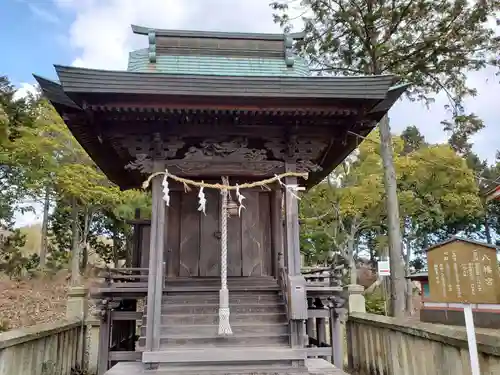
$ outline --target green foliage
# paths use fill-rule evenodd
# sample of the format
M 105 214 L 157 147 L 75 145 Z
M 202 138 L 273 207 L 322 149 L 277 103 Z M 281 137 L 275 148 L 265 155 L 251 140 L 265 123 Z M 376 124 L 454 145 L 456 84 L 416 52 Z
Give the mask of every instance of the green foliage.
M 3 238 L 0 245 L 0 270 L 7 274 L 11 279 L 16 278 L 20 278 L 26 271 L 38 267 L 39 262 L 39 258 L 37 254 L 32 254 L 28 256 L 24 256 L 22 249 L 25 244 L 25 237 L 18 228 L 11 233 Z
M 8 186 L 21 187 L 12 197 L 10 201 L 5 199 L 7 211 L 3 216 L 0 208 L 0 217 L 11 218 L 16 202 L 30 200 L 41 201 L 49 190 L 49 200 L 56 209 L 50 219 L 51 240 L 49 246 L 48 267 L 58 269 L 65 266 L 71 257 L 72 241 L 72 219 L 68 202 L 76 200 L 78 215 L 78 227 L 80 243 L 76 244 L 76 248 L 83 250 L 82 266 L 85 266 L 90 246 L 105 258 L 115 258 L 123 254 L 125 233 L 131 230 L 122 224 L 118 234 L 113 237 L 114 230 L 110 229 L 116 220 L 122 222 L 133 217 L 135 208 L 146 208 L 150 206 L 150 199 L 144 192 L 135 190 L 121 192 L 96 166 L 73 136 L 53 107 L 45 99 L 31 98 L 23 108 L 29 119 L 15 124 L 16 134 L 4 145 L 3 160 L 0 160 L 0 172 L 3 165 L 11 175 L 7 178 L 2 179 L 0 174 L 0 185 L 4 180 Z M 116 243 L 111 248 L 102 241 L 97 241 L 99 237 L 114 238 Z M 12 105 L 12 97 L 6 101 Z
M 374 292 L 365 296 L 365 303 L 366 311 L 369 313 L 381 315 L 385 315 L 386 303 L 386 302 L 382 295 L 378 292 Z
M 413 84 L 408 92 L 409 99 L 431 102 L 434 94 L 444 91 L 448 96 L 453 114 L 458 117 L 464 115 L 462 105 L 464 97 L 477 94 L 475 89 L 468 86 L 465 73 L 482 69 L 490 65 L 497 66 L 500 47 L 495 31 L 489 22 L 500 9 L 499 1 L 483 1 L 449 0 L 441 1 L 425 0 L 411 1 L 405 0 L 383 1 L 348 0 L 276 0 L 271 5 L 275 12 L 275 21 L 289 29 L 295 10 L 306 19 L 306 38 L 298 47 L 315 68 L 335 74 L 379 74 L 392 73 Z
M 418 268 L 424 267 L 422 249 L 452 234 L 471 230 L 471 225 L 479 220 L 485 214 L 474 174 L 465 161 L 448 144 L 429 145 L 415 127 L 410 127 L 399 137 L 393 137 L 394 151 L 393 157 L 398 181 L 398 194 L 406 254 L 413 254 L 412 264 Z M 316 186 L 301 199 L 301 238 L 303 254 L 309 264 L 324 263 L 332 253 L 341 253 L 349 255 L 349 247 L 354 245 L 354 259 L 360 256 L 362 250 L 367 250 L 370 260 L 375 261 L 387 248 L 387 228 L 384 205 L 383 168 L 379 154 L 378 132 L 374 131 L 360 146 L 356 159 L 340 166 L 327 181 Z
M 416 126 L 409 126 L 402 132 L 401 137 L 404 143 L 403 150 L 403 156 L 409 153 L 417 150 L 426 145 L 425 139 Z
M 34 116 L 30 106 L 30 101 L 26 99 L 22 99 L 14 100 L 15 88 L 6 77 L 0 76 L 0 227 L 5 228 L 11 227 L 13 218 L 14 210 L 24 210 L 19 204 L 26 194 L 26 189 L 27 179 L 17 160 L 11 154 L 12 144 L 21 137 L 21 128 L 32 128 Z

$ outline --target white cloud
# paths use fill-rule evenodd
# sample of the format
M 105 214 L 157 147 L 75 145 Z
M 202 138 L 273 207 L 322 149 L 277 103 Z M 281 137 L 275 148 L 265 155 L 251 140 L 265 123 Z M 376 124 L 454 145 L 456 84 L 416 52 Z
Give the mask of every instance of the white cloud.
M 226 31 L 245 31 L 278 32 L 280 28 L 272 22 L 268 0 L 161 0 L 104 0 L 96 1 L 90 0 L 80 1 L 54 0 L 57 4 L 65 9 L 74 12 L 75 18 L 68 33 L 71 47 L 75 49 L 77 56 L 73 65 L 96 68 L 117 69 L 125 69 L 129 53 L 132 49 L 147 46 L 147 40 L 133 35 L 130 28 L 131 23 L 158 28 L 215 30 Z
M 500 107 L 498 103 L 498 97 L 500 93 L 500 86 L 498 82 L 498 77 L 495 77 L 493 69 L 486 69 L 480 72 L 474 72 L 469 75 L 469 84 L 477 89 L 478 95 L 473 98 L 468 98 L 465 102 L 466 111 L 474 113 L 484 120 L 485 126 L 472 140 L 474 144 L 473 150 L 483 159 L 488 159 L 489 163 L 494 163 L 496 151 L 500 148 L 499 136 L 500 130 Z M 394 132 L 400 132 L 410 125 L 415 125 L 426 137 L 428 141 L 434 143 L 447 141 L 447 137 L 440 122 L 444 119 L 449 118 L 449 114 L 443 109 L 448 102 L 444 93 L 436 96 L 436 101 L 428 108 L 419 103 L 415 103 L 404 100 L 395 104 L 390 113 L 391 127 Z
M 27 83 L 21 83 L 19 88 L 16 91 L 13 97 L 14 101 L 19 99 L 24 98 L 31 94 L 32 95 L 36 94 L 36 88 L 33 84 Z
M 158 28 L 177 29 L 262 32 L 279 32 L 279 27 L 273 23 L 269 0 L 85 0 L 53 0 L 60 8 L 73 13 L 74 19 L 67 36 L 71 46 L 76 51 L 73 65 L 82 67 L 112 69 L 125 69 L 129 52 L 134 49 L 147 46 L 146 38 L 134 36 L 129 28 L 131 23 Z M 496 149 L 500 147 L 500 142 L 496 141 L 500 126 L 497 121 L 500 117 L 500 108 L 495 99 L 500 93 L 500 86 L 490 70 L 470 75 L 470 81 L 479 90 L 479 95 L 466 101 L 467 111 L 472 111 L 485 120 L 486 128 L 475 137 L 475 150 L 482 157 L 493 161 Z M 416 125 L 430 142 L 441 142 L 446 140 L 440 121 L 448 117 L 443 107 L 446 103 L 445 95 L 438 95 L 434 104 L 427 110 L 422 104 L 405 101 L 398 102 L 390 113 L 392 127 L 395 132 L 399 132 L 409 125 Z
M 55 14 L 32 3 L 29 3 L 28 6 L 30 10 L 35 16 L 44 21 L 50 23 L 54 24 L 58 24 L 61 22 L 60 21 L 59 17 Z

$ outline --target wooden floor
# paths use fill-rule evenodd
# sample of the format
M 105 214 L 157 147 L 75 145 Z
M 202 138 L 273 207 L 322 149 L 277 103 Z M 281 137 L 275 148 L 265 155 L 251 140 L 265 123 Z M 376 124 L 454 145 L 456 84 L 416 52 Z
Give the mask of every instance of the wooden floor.
M 306 372 L 290 370 L 281 371 L 276 369 L 272 369 L 267 370 L 262 368 L 249 371 L 233 369 L 228 368 L 222 371 L 220 370 L 211 370 L 206 366 L 204 370 L 193 372 L 181 372 L 183 373 L 195 375 L 222 375 L 220 374 L 229 375 L 348 375 L 348 374 L 332 365 L 332 364 L 322 359 L 306 359 L 306 365 L 307 369 Z M 107 375 L 168 375 L 179 374 L 179 372 L 165 367 L 161 367 L 155 370 L 146 370 L 144 366 L 141 362 L 120 362 L 104 374 Z

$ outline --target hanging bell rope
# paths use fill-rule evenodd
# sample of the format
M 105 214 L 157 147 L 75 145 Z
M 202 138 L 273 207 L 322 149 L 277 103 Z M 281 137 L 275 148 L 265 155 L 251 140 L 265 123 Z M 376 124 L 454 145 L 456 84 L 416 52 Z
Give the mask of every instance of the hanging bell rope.
M 218 334 L 221 336 L 225 336 L 232 335 L 232 330 L 230 324 L 229 293 L 227 286 L 227 226 L 228 212 L 227 208 L 228 194 L 228 189 L 222 189 L 221 192 L 221 288 L 219 294 L 219 323 Z M 223 177 L 223 185 L 227 186 L 229 185 L 227 177 Z

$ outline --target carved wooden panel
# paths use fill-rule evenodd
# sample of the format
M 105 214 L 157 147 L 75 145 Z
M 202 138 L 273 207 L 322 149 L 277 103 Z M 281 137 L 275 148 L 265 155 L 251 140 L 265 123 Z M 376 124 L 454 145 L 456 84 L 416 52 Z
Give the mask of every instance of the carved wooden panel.
M 219 219 L 220 205 L 220 194 L 218 191 L 211 189 L 207 189 L 205 193 L 207 201 L 206 214 L 201 213 L 200 227 L 200 251 L 199 272 L 199 276 L 216 276 L 220 275 L 220 223 Z
M 179 257 L 180 263 L 179 276 L 198 276 L 199 270 L 200 248 L 200 214 L 197 210 L 198 203 L 196 194 L 194 192 L 190 193 L 182 193 L 181 204 L 181 216 L 180 239 L 180 253 Z
M 138 135 L 118 136 L 113 137 L 114 141 L 120 143 L 122 148 L 128 151 L 131 156 L 144 155 L 152 156 L 151 155 L 155 149 L 152 135 L 139 134 Z M 162 139 L 159 145 L 158 145 L 161 156 L 166 159 L 175 157 L 177 153 L 185 144 L 183 140 L 175 136 Z
M 262 177 L 282 173 L 284 170 L 284 162 L 278 161 L 260 161 L 256 162 L 248 161 L 244 162 L 224 161 L 197 161 L 173 160 L 165 162 L 165 166 L 169 172 L 178 176 L 191 177 L 195 178 L 201 175 L 208 176 L 218 177 L 222 175 L 227 176 L 241 176 L 243 170 L 245 176 Z

